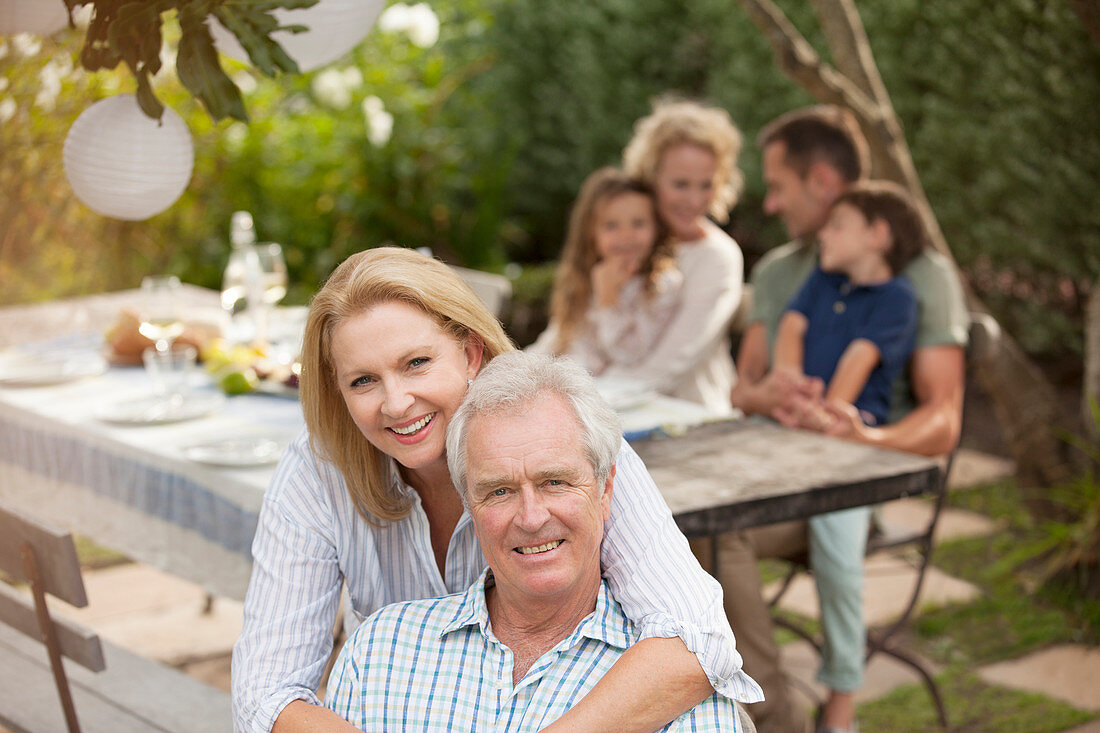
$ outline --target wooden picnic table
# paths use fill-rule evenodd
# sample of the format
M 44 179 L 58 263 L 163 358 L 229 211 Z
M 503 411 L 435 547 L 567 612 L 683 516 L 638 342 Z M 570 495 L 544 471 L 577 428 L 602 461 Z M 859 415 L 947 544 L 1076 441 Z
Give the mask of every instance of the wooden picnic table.
M 814 432 L 788 429 L 762 417 L 705 424 L 672 438 L 657 437 L 633 444 L 669 504 L 681 530 L 689 537 L 707 536 L 726 531 L 804 518 L 819 514 L 933 491 L 940 477 L 940 466 L 934 459 L 833 438 Z
M 74 383 L 31 388 L 0 388 L 0 502 L 77 532 L 137 559 L 199 583 L 215 593 L 243 599 L 251 567 L 250 544 L 265 489 L 274 473 L 274 466 L 223 468 L 195 464 L 182 455 L 178 447 L 188 441 L 241 434 L 277 433 L 288 440 L 304 427 L 297 401 L 257 394 L 231 398 L 221 413 L 175 425 L 121 427 L 104 424 L 93 417 L 96 406 L 150 387 L 142 368 L 130 367 Z M 765 420 L 749 419 L 707 424 L 673 436 L 654 437 L 634 443 L 686 535 L 696 537 L 932 491 L 940 468 L 930 459 L 833 439 L 819 434 L 785 429 Z M 101 333 L 123 307 L 137 301 L 136 290 L 0 309 L 0 346 L 10 347 L 65 335 L 74 323 Z M 188 287 L 195 304 L 216 305 L 216 292 Z

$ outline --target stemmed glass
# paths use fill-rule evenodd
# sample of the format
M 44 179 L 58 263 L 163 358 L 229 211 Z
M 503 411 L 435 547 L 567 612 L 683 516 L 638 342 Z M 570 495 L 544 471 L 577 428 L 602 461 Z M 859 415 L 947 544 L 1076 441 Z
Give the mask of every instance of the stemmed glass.
M 288 276 L 286 264 L 281 246 L 276 243 L 265 243 L 256 246 L 263 277 L 263 285 L 264 289 L 263 302 L 270 307 L 276 304 L 286 295 L 288 284 Z
M 256 321 L 256 340 L 261 343 L 267 343 L 268 333 L 270 309 L 285 297 L 288 285 L 288 273 L 281 246 L 276 243 L 263 243 L 255 246 L 262 275 L 262 303 L 257 304 Z
M 165 352 L 171 349 L 172 343 L 182 332 L 184 327 L 179 315 L 178 306 L 178 295 L 181 281 L 175 276 L 146 276 L 142 281 L 143 305 L 139 333 L 154 341 L 157 352 Z

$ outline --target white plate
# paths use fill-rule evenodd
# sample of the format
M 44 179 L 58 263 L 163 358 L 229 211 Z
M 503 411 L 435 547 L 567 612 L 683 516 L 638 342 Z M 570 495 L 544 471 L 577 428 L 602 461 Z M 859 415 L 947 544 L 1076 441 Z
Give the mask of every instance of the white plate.
M 293 399 L 299 399 L 299 389 L 277 381 L 263 380 L 259 380 L 255 388 L 256 393 Z
M 249 467 L 265 465 L 277 462 L 285 447 L 282 443 L 266 438 L 244 438 L 236 439 L 228 439 L 205 442 L 188 446 L 183 449 L 183 454 L 190 460 L 215 466 L 230 467 Z
M 0 385 L 24 387 L 49 386 L 103 374 L 107 368 L 107 362 L 101 355 L 88 352 L 72 352 L 74 353 L 37 355 L 27 354 L 14 354 L 0 355 Z
M 653 400 L 658 395 L 655 391 L 641 382 L 632 380 L 602 377 L 598 377 L 594 380 L 598 392 L 616 412 L 624 412 L 636 408 Z
M 225 397 L 219 394 L 192 395 L 182 400 L 173 400 L 167 397 L 153 396 L 132 400 L 102 408 L 96 414 L 97 419 L 106 422 L 128 425 L 152 425 L 178 422 L 206 416 L 219 409 L 225 402 Z

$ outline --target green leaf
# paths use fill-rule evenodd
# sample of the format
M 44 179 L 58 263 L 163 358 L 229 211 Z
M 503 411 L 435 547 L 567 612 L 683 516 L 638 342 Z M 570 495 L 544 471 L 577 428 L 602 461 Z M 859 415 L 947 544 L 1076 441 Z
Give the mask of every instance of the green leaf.
M 137 85 L 137 91 L 136 96 L 139 106 L 144 113 L 151 118 L 160 120 L 163 114 L 164 106 L 157 98 L 152 89 L 148 73 L 143 71 L 135 74 Z
M 297 62 L 287 54 L 279 44 L 270 38 L 270 34 L 280 28 L 276 19 L 267 10 L 238 8 L 227 5 L 215 10 L 215 15 L 224 26 L 234 34 L 254 65 L 269 77 L 275 77 L 279 72 L 300 73 Z
M 112 48 L 127 64 L 135 73 L 144 66 L 154 73 L 160 68 L 159 53 L 161 44 L 160 21 L 161 2 L 129 2 L 118 9 L 117 15 L 107 31 L 107 39 Z
M 182 33 L 177 54 L 176 69 L 181 82 L 202 101 L 210 115 L 217 121 L 227 116 L 246 122 L 248 118 L 239 90 L 221 67 L 212 37 L 205 23 L 205 13 L 189 12 L 185 5 L 180 12 L 180 22 Z

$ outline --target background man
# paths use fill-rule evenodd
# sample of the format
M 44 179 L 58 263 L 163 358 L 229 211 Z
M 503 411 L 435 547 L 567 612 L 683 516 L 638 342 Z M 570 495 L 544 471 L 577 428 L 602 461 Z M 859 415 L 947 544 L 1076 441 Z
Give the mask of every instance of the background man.
M 737 363 L 740 380 L 731 394 L 731 402 L 748 414 L 781 415 L 820 415 L 820 411 L 799 409 L 818 400 L 810 383 L 783 371 L 769 371 L 771 351 L 782 312 L 817 263 L 816 238 L 836 197 L 867 171 L 866 142 L 851 115 L 838 108 L 821 106 L 798 110 L 778 118 L 763 129 L 759 137 L 766 186 L 765 212 L 781 217 L 793 241 L 768 253 L 755 267 L 752 276 L 754 302 L 750 323 L 742 337 Z M 832 690 L 819 722 L 824 730 L 845 731 L 854 728 L 853 692 L 861 686 L 865 635 L 861 600 L 863 543 L 835 542 L 836 537 L 867 536 L 870 510 L 861 508 L 721 537 L 721 575 L 728 617 L 737 633 L 746 671 L 762 685 L 767 699 L 751 708 L 760 731 L 799 731 L 807 726 L 806 716 L 792 704 L 779 665 L 769 614 L 761 594 L 756 558 L 789 555 L 808 548 L 819 596 L 825 649 L 818 679 Z M 947 259 L 929 248 L 903 271 L 916 289 L 920 312 L 916 346 L 907 371 L 908 382 L 896 386 L 890 422 L 883 426 L 865 426 L 853 405 L 823 406 L 833 420 L 830 432 L 862 442 L 930 455 L 950 452 L 958 441 L 961 424 L 968 317 L 960 285 Z M 803 421 L 802 427 L 822 428 Z
M 379 730 L 398 723 L 406 729 L 537 731 L 555 720 L 587 692 L 638 637 L 601 577 L 600 548 L 607 519 L 621 434 L 618 418 L 597 393 L 589 375 L 574 362 L 516 351 L 500 355 L 481 371 L 448 427 L 447 452 L 450 473 L 469 512 L 489 568 L 465 593 L 387 606 L 366 620 L 349 639 L 332 672 L 326 704 L 363 730 Z M 670 724 L 664 730 L 744 731 L 734 702 L 715 694 Z

